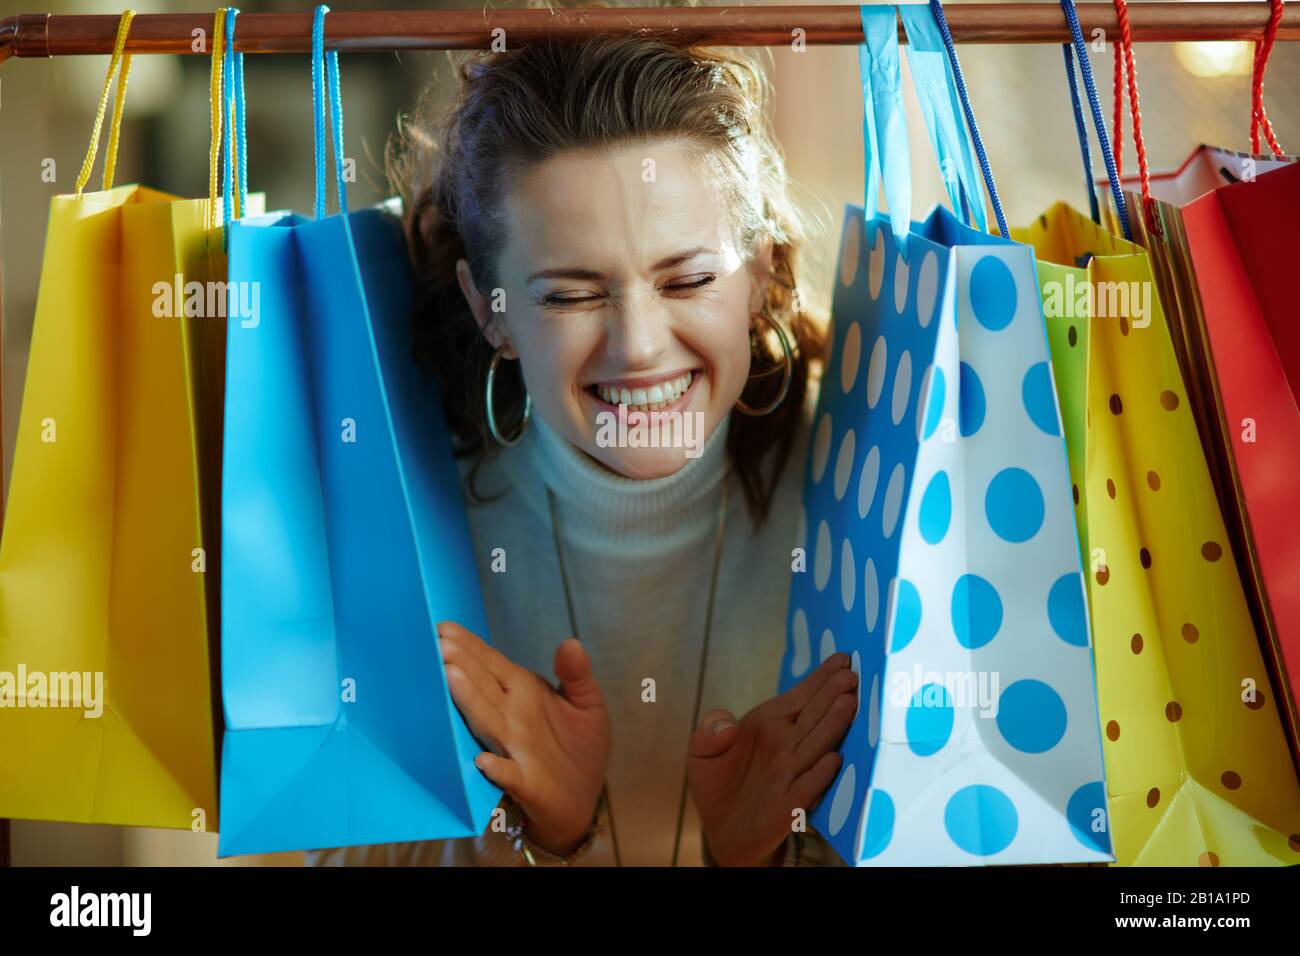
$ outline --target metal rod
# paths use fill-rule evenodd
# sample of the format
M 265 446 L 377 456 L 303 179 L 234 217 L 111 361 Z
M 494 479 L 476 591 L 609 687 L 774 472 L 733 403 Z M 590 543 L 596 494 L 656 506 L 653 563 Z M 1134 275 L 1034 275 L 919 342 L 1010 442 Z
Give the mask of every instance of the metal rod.
M 549 38 L 572 38 L 597 33 L 634 33 L 663 36 L 677 43 L 713 46 L 775 46 L 789 44 L 799 29 L 806 43 L 816 45 L 853 45 L 863 40 L 857 5 L 664 8 L 525 9 L 376 12 L 331 12 L 326 21 L 326 48 L 352 52 L 489 48 L 496 29 L 509 47 Z M 1128 5 L 1134 41 L 1144 42 L 1260 39 L 1269 17 L 1269 2 L 1184 2 L 1141 2 Z M 0 20 L 0 59 L 111 53 L 119 16 L 29 14 Z M 999 3 L 995 4 L 953 4 L 945 9 L 954 39 L 960 43 L 1061 43 L 1070 39 L 1063 13 L 1055 3 Z M 204 44 L 195 40 L 211 30 L 212 14 L 146 14 L 135 17 L 126 49 L 135 54 L 184 54 L 204 52 Z M 239 16 L 236 50 L 250 53 L 309 53 L 312 13 L 250 13 Z M 1119 30 L 1112 3 L 1081 3 L 1077 9 L 1084 32 Z M 1278 35 L 1279 40 L 1300 40 L 1300 4 L 1287 4 Z

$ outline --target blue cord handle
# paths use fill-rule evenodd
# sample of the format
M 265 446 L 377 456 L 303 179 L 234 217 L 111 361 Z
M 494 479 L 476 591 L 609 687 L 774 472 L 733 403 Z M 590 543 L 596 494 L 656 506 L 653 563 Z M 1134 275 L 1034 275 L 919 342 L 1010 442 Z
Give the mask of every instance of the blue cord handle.
M 324 130 L 322 122 L 323 97 L 321 70 L 323 58 L 323 27 L 324 17 L 329 8 L 325 5 L 320 5 L 316 8 L 313 22 L 311 76 L 313 101 L 313 124 L 315 171 L 315 191 L 314 216 L 318 219 L 325 217 L 326 197 Z
M 1068 43 L 1061 45 L 1066 69 L 1077 133 L 1085 176 L 1085 186 L 1089 194 L 1091 219 L 1096 223 L 1100 224 L 1100 210 L 1095 186 L 1090 146 L 1088 140 L 1086 122 L 1082 110 L 1077 81 L 1075 76 L 1074 59 L 1071 45 Z
M 312 36 L 312 68 L 313 124 L 316 175 L 315 180 L 315 219 L 324 218 L 326 209 L 326 153 L 325 144 L 326 128 L 330 127 L 334 144 L 338 199 L 340 212 L 347 214 L 346 192 L 343 165 L 343 122 L 337 50 L 324 54 L 324 19 L 329 10 L 328 5 L 322 4 L 315 9 Z
M 227 225 L 232 222 L 232 195 L 237 190 L 241 215 L 245 213 L 247 184 L 243 68 L 243 54 L 234 51 L 236 19 L 240 11 L 236 8 L 229 8 L 226 13 L 223 76 L 223 110 L 226 146 L 221 151 L 223 170 L 223 223 Z M 230 155 L 232 142 L 234 144 L 235 168 L 231 168 Z M 228 246 L 228 231 L 223 231 L 223 246 Z
M 944 11 L 940 0 L 929 0 L 929 6 L 939 30 L 946 50 L 952 74 L 970 135 L 972 139 L 987 191 L 992 204 L 1001 235 L 1009 238 L 1009 232 L 1002 205 L 978 125 L 970 101 L 964 78 Z
M 1104 162 L 1106 167 L 1111 191 L 1125 239 L 1131 242 L 1133 237 L 1125 200 L 1119 180 L 1118 173 L 1096 90 L 1085 44 L 1073 0 L 1059 0 L 1072 33 L 1074 49 L 1077 55 Z
M 335 157 L 335 169 L 337 180 L 337 196 L 340 213 L 347 215 L 348 209 L 345 181 L 343 139 L 343 117 L 338 55 L 337 51 L 331 51 L 327 57 L 327 70 L 329 79 L 331 112 L 333 123 L 332 133 Z
M 235 79 L 235 96 L 237 139 L 236 143 L 238 184 L 241 211 L 246 213 L 247 195 L 247 162 L 245 110 L 244 63 L 244 53 L 236 53 L 234 57 Z M 233 47 L 234 23 L 232 18 L 227 34 Z
M 325 136 L 325 131 L 321 126 L 321 48 L 324 44 L 325 14 L 330 9 L 322 3 L 316 10 L 316 15 L 312 22 L 312 137 L 313 155 L 316 161 L 316 201 L 313 210 L 317 220 L 325 216 L 325 144 L 321 138 Z

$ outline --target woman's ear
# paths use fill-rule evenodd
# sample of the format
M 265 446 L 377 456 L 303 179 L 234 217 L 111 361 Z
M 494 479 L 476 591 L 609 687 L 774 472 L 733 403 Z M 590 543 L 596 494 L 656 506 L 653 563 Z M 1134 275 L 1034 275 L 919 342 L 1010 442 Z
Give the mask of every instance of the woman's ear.
M 479 327 L 493 348 L 500 348 L 504 343 L 507 347 L 506 358 L 515 358 L 514 350 L 502 332 L 502 321 L 494 321 L 496 315 L 491 311 L 488 299 L 477 290 L 469 263 L 466 259 L 459 259 L 456 264 L 456 272 L 458 283 L 464 296 Z

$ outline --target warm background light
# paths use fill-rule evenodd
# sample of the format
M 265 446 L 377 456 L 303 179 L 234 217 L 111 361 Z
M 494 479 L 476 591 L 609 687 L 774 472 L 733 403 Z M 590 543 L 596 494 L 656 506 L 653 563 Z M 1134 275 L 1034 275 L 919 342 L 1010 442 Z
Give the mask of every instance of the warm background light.
M 1251 74 L 1253 65 L 1253 44 L 1246 41 L 1217 41 L 1213 42 L 1188 42 L 1174 44 L 1177 61 L 1193 76 L 1207 78 L 1227 76 L 1246 76 Z

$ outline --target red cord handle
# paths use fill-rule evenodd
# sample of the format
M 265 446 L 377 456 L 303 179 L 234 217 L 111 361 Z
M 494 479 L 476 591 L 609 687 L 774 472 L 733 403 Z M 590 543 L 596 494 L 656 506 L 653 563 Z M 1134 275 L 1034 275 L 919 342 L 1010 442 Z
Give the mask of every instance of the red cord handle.
M 1266 115 L 1263 100 L 1263 81 L 1268 58 L 1273 47 L 1283 14 L 1283 0 L 1270 0 L 1271 7 L 1270 18 L 1262 41 L 1256 41 L 1252 82 L 1252 109 L 1250 135 L 1252 153 L 1260 154 L 1260 131 L 1261 125 L 1274 156 L 1283 156 L 1284 152 L 1276 137 L 1272 126 Z
M 1127 90 L 1133 125 L 1133 133 L 1138 162 L 1141 193 L 1145 220 L 1148 230 L 1158 235 L 1162 234 L 1150 190 L 1150 178 L 1146 151 L 1141 126 L 1141 116 L 1132 33 L 1126 0 L 1114 0 L 1120 31 L 1120 41 L 1115 47 L 1114 94 L 1114 126 L 1113 147 L 1117 172 L 1117 176 L 1122 176 L 1122 111 L 1125 88 L 1124 79 L 1127 72 Z

